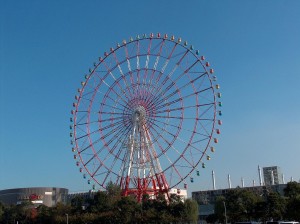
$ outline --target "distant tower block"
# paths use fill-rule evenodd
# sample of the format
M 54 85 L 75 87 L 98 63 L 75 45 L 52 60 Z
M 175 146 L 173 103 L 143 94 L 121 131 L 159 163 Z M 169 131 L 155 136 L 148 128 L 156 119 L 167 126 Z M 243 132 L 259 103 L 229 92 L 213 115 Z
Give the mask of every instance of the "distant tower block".
M 263 167 L 263 173 L 265 185 L 269 186 L 272 185 L 283 184 L 283 180 L 282 175 L 283 175 L 281 171 L 280 167 L 276 166 L 272 166 L 270 167 Z
M 243 177 L 241 178 L 242 188 L 244 188 L 244 178 Z
M 255 187 L 255 180 L 253 180 L 253 187 Z

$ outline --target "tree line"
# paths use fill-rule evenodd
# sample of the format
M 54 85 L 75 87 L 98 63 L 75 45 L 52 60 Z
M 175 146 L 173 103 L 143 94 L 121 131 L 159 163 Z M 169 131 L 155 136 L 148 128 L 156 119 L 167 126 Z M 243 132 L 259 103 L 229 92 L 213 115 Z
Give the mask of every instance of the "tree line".
M 42 205 L 36 208 L 29 202 L 18 205 L 5 206 L 0 203 L 0 223 L 7 224 L 13 223 L 24 224 L 66 224 L 64 223 L 76 224 L 129 223 L 197 223 L 198 215 L 198 205 L 196 201 L 189 199 L 182 201 L 180 197 L 176 195 L 170 195 L 170 199 L 166 200 L 165 195 L 159 194 L 155 199 L 151 199 L 148 195 L 144 195 L 142 201 L 138 202 L 133 196 L 121 196 L 121 192 L 120 188 L 110 183 L 106 192 L 102 191 L 96 192 L 92 198 L 86 198 L 79 195 L 75 197 L 67 204 L 58 203 L 53 207 L 49 207 Z
M 282 195 L 268 187 L 264 187 L 262 192 L 255 192 L 248 189 L 238 188 L 230 190 L 223 196 L 217 197 L 214 209 L 215 213 L 207 217 L 206 221 L 210 223 L 218 222 L 224 224 L 227 217 L 227 223 L 232 222 L 230 223 L 245 221 L 259 221 L 263 222 L 271 220 L 296 220 L 300 221 L 300 183 L 294 182 L 289 182 L 284 190 L 284 195 Z M 225 206 L 226 208 L 226 217 L 225 214 Z

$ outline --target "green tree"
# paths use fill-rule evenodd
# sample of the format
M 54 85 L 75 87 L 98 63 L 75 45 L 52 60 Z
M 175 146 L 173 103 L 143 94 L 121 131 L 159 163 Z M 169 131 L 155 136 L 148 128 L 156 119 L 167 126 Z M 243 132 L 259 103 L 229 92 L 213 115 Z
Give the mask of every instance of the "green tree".
M 300 184 L 296 182 L 289 182 L 284 190 L 284 194 L 286 197 L 287 198 L 286 211 L 285 215 L 287 219 L 294 220 L 300 220 Z
M 185 215 L 185 206 L 180 196 L 179 196 L 175 194 L 171 194 L 170 197 L 169 206 L 168 204 L 169 213 L 171 217 L 172 218 L 170 218 L 173 223 L 178 223 L 182 222 L 183 219 L 184 221 Z
M 300 220 L 300 195 L 298 196 L 297 196 L 288 200 L 287 203 L 286 207 L 286 211 L 285 215 L 287 219 L 292 220 Z
M 185 215 L 184 219 L 186 223 L 197 223 L 198 217 L 198 205 L 196 201 L 192 199 L 186 199 L 184 202 L 184 215 Z
M 283 219 L 283 217 L 285 209 L 285 203 L 286 205 L 284 198 L 280 196 L 280 194 L 276 192 L 270 192 L 268 196 L 267 197 L 266 205 L 267 209 L 267 213 L 268 219 L 281 220 Z
M 223 196 L 218 196 L 216 199 L 214 207 L 215 214 L 210 216 L 208 221 L 207 219 L 207 221 L 211 223 L 212 222 L 217 222 L 217 221 L 221 223 L 225 222 L 225 208 L 224 203 L 226 203 L 226 198 Z
M 251 191 L 246 189 L 242 189 L 238 188 L 239 189 L 234 189 L 228 192 L 225 197 L 226 197 L 227 216 L 231 222 L 243 221 L 247 221 L 252 219 L 255 215 L 255 206 L 258 201 L 260 201 L 260 196 Z
M 4 209 L 4 206 L 0 201 L 0 223 L 1 223 L 4 217 L 4 211 L 5 213 Z
M 73 198 L 72 197 L 71 203 L 72 209 L 75 211 L 73 212 L 82 213 L 84 207 L 86 203 L 85 202 L 85 198 L 84 200 L 83 196 L 77 196 Z
M 37 223 L 50 224 L 52 221 L 52 208 L 50 208 L 44 205 L 40 205 L 37 209 L 37 214 L 38 212 L 37 219 Z
M 66 205 L 62 203 L 58 202 L 60 203 L 55 204 L 57 205 L 51 209 L 52 211 L 52 219 L 53 223 L 57 224 L 62 223 L 66 223 L 67 216 L 70 221 L 74 219 L 74 217 L 72 217 L 72 209 L 71 205 Z
M 262 200 L 257 202 L 254 207 L 255 215 L 254 213 L 254 218 L 255 220 L 259 220 L 263 222 L 265 222 L 269 220 L 268 215 L 268 210 L 267 203 L 266 201 L 262 199 Z
M 5 207 L 4 212 L 4 219 L 3 217 L 4 222 L 2 223 L 14 223 L 18 220 L 19 216 L 16 208 L 16 205 L 13 205 Z
M 124 196 L 117 202 L 116 207 L 116 217 L 118 222 L 121 223 L 134 223 L 136 220 L 138 216 L 139 218 L 140 207 L 137 202 L 135 198 L 131 196 Z
M 159 193 L 153 201 L 153 208 L 156 210 L 154 220 L 157 223 L 168 223 L 172 220 L 168 220 L 171 218 L 168 214 L 169 214 L 168 207 L 168 203 L 166 199 L 165 194 L 161 193 Z
M 298 183 L 294 181 L 295 182 L 288 182 L 286 188 L 284 190 L 284 196 L 290 198 L 295 198 L 300 195 L 300 183 Z
M 115 184 L 114 183 L 110 181 L 107 185 L 106 189 L 109 196 L 117 199 L 120 199 L 122 190 L 121 189 L 119 185 Z

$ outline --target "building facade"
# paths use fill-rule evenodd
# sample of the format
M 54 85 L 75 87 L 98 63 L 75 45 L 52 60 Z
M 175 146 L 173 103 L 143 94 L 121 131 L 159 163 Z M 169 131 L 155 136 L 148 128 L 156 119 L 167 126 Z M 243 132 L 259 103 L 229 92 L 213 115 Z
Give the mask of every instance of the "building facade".
M 273 166 L 269 167 L 263 167 L 263 170 L 264 184 L 267 186 L 280 184 L 284 184 L 283 176 L 283 172 L 282 174 L 280 167 L 276 166 Z
M 67 203 L 68 191 L 69 190 L 64 188 L 48 187 L 34 187 L 30 188 L 20 188 L 12 189 L 0 190 L 0 202 L 6 205 L 15 205 L 20 204 L 27 201 L 32 203 L 36 206 L 43 204 L 49 207 L 53 207 L 54 206 L 59 202 L 63 203 Z

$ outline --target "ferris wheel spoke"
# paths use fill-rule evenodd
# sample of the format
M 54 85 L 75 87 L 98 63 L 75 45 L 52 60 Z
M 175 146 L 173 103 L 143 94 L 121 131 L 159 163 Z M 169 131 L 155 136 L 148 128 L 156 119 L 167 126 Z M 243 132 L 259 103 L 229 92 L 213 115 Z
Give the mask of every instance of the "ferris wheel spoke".
M 164 128 L 162 128 L 158 125 L 154 123 L 153 122 L 153 126 L 151 127 L 155 127 L 154 126 L 161 130 L 162 130 L 162 134 L 163 132 L 167 133 L 173 137 L 174 140 L 177 136 L 178 132 L 178 130 L 180 130 L 180 126 L 178 126 L 179 128 L 177 129 L 177 133 L 174 134 L 168 131 Z M 157 134 L 162 137 L 162 135 L 158 133 L 160 132 L 156 131 Z M 154 128 L 153 128 L 153 129 L 157 130 Z M 169 145 L 169 142 L 168 143 Z
M 110 153 L 106 155 L 106 156 L 102 161 L 101 159 L 101 163 L 97 168 L 95 172 L 94 172 L 92 176 L 95 176 L 97 172 L 98 172 L 100 168 L 104 166 L 105 161 L 107 160 L 109 156 L 113 156 L 113 152 L 121 142 L 121 144 L 124 142 L 119 139 L 122 137 L 120 137 L 113 146 L 111 150 L 110 149 Z M 112 170 L 112 168 L 115 164 L 117 160 L 117 156 L 114 156 L 114 160 L 111 167 L 109 168 L 104 167 L 108 170 Z
M 189 142 L 188 142 L 179 137 L 178 136 L 178 140 L 187 145 L 189 145 L 189 147 L 191 147 L 195 150 L 202 154 L 206 153 L 205 152 L 200 150 L 195 146 L 194 145 L 195 142 L 194 141 L 193 143 L 191 138 Z M 208 136 L 207 136 L 208 138 L 210 137 Z
M 210 105 L 212 106 L 209 107 L 200 114 L 199 117 L 202 117 L 203 116 L 210 111 L 211 108 L 214 108 L 215 104 L 216 103 Z
M 187 145 L 188 146 L 190 146 L 196 149 L 195 147 L 191 145 L 192 139 L 192 137 L 189 142 L 187 142 L 182 139 L 178 136 L 176 138 L 182 142 L 183 143 Z M 167 140 L 161 135 L 160 135 L 165 141 L 168 145 L 170 145 L 179 155 L 183 154 L 181 153 Z M 167 130 L 161 128 L 158 126 L 156 126 L 164 132 L 165 131 Z M 166 132 L 169 133 L 170 135 L 174 135 L 170 133 L 170 132 Z M 157 132 L 155 128 L 155 132 L 158 133 L 158 130 Z M 188 163 L 190 162 L 188 161 L 187 161 Z
M 182 120 L 183 118 L 182 116 L 157 116 L 157 115 L 154 117 L 159 118 L 163 118 L 170 119 L 170 118 L 174 119 L 178 119 Z M 185 120 L 196 120 L 196 117 L 184 117 L 184 121 Z
M 88 139 L 89 138 L 86 138 L 80 142 L 77 141 L 77 143 L 76 147 L 79 154 L 80 154 L 80 149 L 84 147 L 86 147 L 87 144 L 89 144 Z M 75 141 L 75 138 L 74 139 Z
M 117 52 L 113 51 L 113 55 L 115 60 L 120 73 L 123 81 L 126 87 L 127 88 L 124 88 L 129 90 L 129 94 L 131 97 L 131 93 L 129 88 L 128 88 L 129 86 L 127 82 L 121 66 L 118 59 L 116 55 L 116 53 Z
M 157 66 L 158 66 L 162 50 L 163 47 L 165 43 L 165 42 L 164 38 L 161 42 L 160 44 L 159 42 L 159 51 L 156 57 L 155 64 L 154 62 L 153 70 L 157 70 Z
M 158 104 L 162 102 L 166 99 L 170 98 L 171 97 L 177 93 L 178 93 L 187 87 L 190 88 L 190 85 L 194 83 L 196 81 L 201 78 L 205 75 L 207 75 L 207 72 L 206 72 L 201 75 L 192 80 L 189 81 L 189 82 L 182 86 L 178 88 L 170 94 L 168 95 L 164 98 L 157 102 Z M 197 94 L 201 91 L 197 92 L 193 92 L 196 94 Z M 198 89 L 200 89 L 199 87 Z M 175 83 L 174 84 L 175 86 Z
M 149 66 L 150 56 L 150 51 L 152 43 L 152 39 L 150 39 L 149 42 L 147 50 L 146 58 L 145 63 L 145 70 L 148 70 Z
M 84 113 L 89 114 L 87 113 L 94 114 L 92 113 L 97 114 L 97 112 L 92 112 L 88 110 L 78 110 L 75 112 L 80 113 Z
M 85 146 L 85 147 L 81 149 L 82 148 L 78 149 L 78 151 L 79 155 L 80 154 L 84 152 L 88 149 L 93 147 L 93 145 L 94 143 L 94 145 L 101 141 L 101 139 L 96 140 L 98 141 L 94 141 L 92 145 L 92 143 L 91 143 L 87 146 Z M 86 141 L 89 139 L 87 138 L 84 140 Z
M 149 130 L 149 133 L 150 131 L 152 135 L 154 133 L 151 131 L 152 130 L 157 134 L 155 135 L 159 137 L 156 138 L 160 138 L 163 139 L 168 146 L 166 149 L 162 149 L 164 148 L 162 147 L 159 148 L 163 150 L 161 151 L 162 153 L 166 152 L 171 146 L 173 144 L 166 139 L 167 138 L 164 138 L 162 134 L 160 134 L 165 132 L 171 135 L 172 135 L 173 139 L 173 141 L 171 142 L 174 142 L 176 135 L 169 132 L 165 129 L 158 126 L 155 126 L 159 129 L 163 131 L 162 132 L 158 132 L 155 128 L 151 128 L 153 129 Z M 155 142 L 160 145 L 158 141 Z
M 161 83 L 158 83 L 158 79 L 156 83 L 156 84 L 160 84 L 159 85 L 157 89 L 158 90 L 157 94 L 157 98 L 159 98 L 163 95 L 164 95 L 165 92 L 169 90 L 167 89 L 173 87 L 171 86 L 167 87 L 166 90 L 162 90 L 162 88 L 165 84 L 168 81 L 166 80 L 170 80 L 170 79 L 175 72 L 185 56 L 186 56 L 189 51 L 187 50 L 175 65 L 171 71 L 165 78 Z M 178 77 L 180 77 L 184 75 L 186 73 L 183 73 L 183 74 Z
M 113 102 L 117 101 L 116 100 L 112 98 L 108 95 L 108 93 L 105 94 L 97 89 L 101 88 L 100 87 L 100 85 L 98 85 L 97 88 L 94 88 L 94 92 L 98 93 L 102 95 L 103 95 L 104 98 L 107 99 L 111 100 Z M 117 110 L 121 110 L 122 112 L 122 110 L 116 107 L 112 107 L 109 105 L 102 102 L 100 105 L 102 106 L 104 105 L 108 107 L 113 108 Z M 94 98 L 91 99 L 93 100 L 87 100 L 90 102 L 90 106 L 94 101 Z M 125 106 L 125 105 L 120 103 L 121 106 Z M 100 76 L 99 79 L 101 79 Z
M 124 128 L 124 124 L 122 120 L 121 121 L 114 123 L 110 123 L 112 124 L 102 127 L 103 126 L 102 125 L 100 126 L 101 128 L 98 129 L 99 132 L 100 130 L 101 134 L 103 130 L 104 132 L 107 128 L 108 129 L 110 130 L 109 128 L 114 127 L 111 131 L 115 131 L 119 128 Z M 111 122 L 113 120 L 109 119 L 107 120 Z M 102 136 L 103 138 L 107 136 Z M 115 118 L 114 120 L 116 120 Z
M 114 92 L 118 97 L 119 98 L 126 104 L 126 99 L 125 99 L 118 93 L 113 89 L 115 88 L 113 88 L 107 83 L 106 83 L 104 79 L 100 77 L 96 72 L 95 74 L 97 77 L 98 75 L 99 80 L 106 85 L 109 89 L 109 90 Z M 107 93 L 104 95 L 107 96 Z
M 123 121 L 118 121 L 120 122 L 113 123 L 98 129 L 94 131 L 90 132 L 87 134 L 76 138 L 76 140 L 78 140 L 84 137 L 86 137 L 99 132 L 100 130 L 100 132 L 115 126 L 118 125 L 118 127 L 122 125 L 120 124 L 123 124 Z
M 206 134 L 201 133 L 194 130 L 190 130 L 182 128 L 182 126 L 180 126 L 172 125 L 172 122 L 168 123 L 157 120 L 151 125 L 156 126 L 161 129 L 163 129 L 158 126 L 158 125 L 155 124 L 155 122 L 170 126 L 175 127 L 178 129 L 180 129 L 186 131 L 190 131 L 188 132 L 198 135 L 196 136 L 201 136 L 205 137 L 200 141 L 203 141 L 209 138 L 210 136 L 207 132 L 205 127 L 204 126 L 202 130 L 205 130 L 206 132 Z M 213 121 L 213 119 L 212 119 L 206 119 L 204 120 Z M 176 137 L 181 140 L 178 136 Z M 183 143 L 186 143 L 184 140 Z M 164 129 L 163 130 L 164 132 Z
M 127 128 L 122 125 L 119 125 L 115 128 L 110 130 L 110 132 L 107 132 L 105 135 L 101 136 L 101 140 L 102 138 L 103 140 L 109 136 L 110 136 L 116 132 L 116 130 L 120 129 L 119 130 L 119 132 L 123 131 L 123 129 Z
M 144 79 L 147 80 L 146 77 L 147 79 L 149 69 L 147 68 L 149 68 L 150 54 L 151 47 L 152 43 L 152 39 L 151 38 L 148 44 L 146 57 L 145 66 L 144 75 Z M 151 84 L 151 79 L 152 81 L 151 77 L 149 81 Z
M 111 165 L 107 170 L 112 173 L 116 175 L 117 176 L 118 176 L 117 173 L 113 172 L 113 168 L 114 168 L 117 161 L 119 160 L 117 156 L 116 155 L 114 159 L 111 164 Z
M 117 107 L 116 105 L 118 104 L 118 101 L 115 100 L 108 96 L 108 94 L 106 95 L 104 95 L 104 97 L 109 99 L 113 102 L 115 106 L 112 106 L 106 103 L 100 103 L 101 107 L 105 106 L 110 108 L 114 110 L 123 111 L 122 109 Z M 123 107 L 129 109 L 131 109 L 126 106 L 127 105 L 122 104 L 121 103 L 119 107 Z
M 183 128 L 185 127 L 179 126 L 172 124 L 172 122 L 168 123 L 158 120 L 156 120 L 151 122 L 156 122 L 161 124 L 164 125 L 168 125 L 175 128 L 180 129 L 184 131 L 191 132 L 189 133 L 194 133 L 198 135 L 202 135 L 203 136 L 208 137 L 208 136 L 194 130 Z M 213 121 L 213 119 L 210 120 Z
M 123 117 L 121 116 L 117 117 L 115 117 L 112 119 L 113 118 L 102 119 L 97 120 L 100 122 L 105 122 L 115 120 L 123 119 Z
M 179 179 L 179 180 L 183 180 L 184 179 L 178 170 L 175 166 L 174 164 L 170 167 L 173 167 L 171 169 L 176 171 L 174 172 L 178 175 Z M 170 180 L 170 183 L 172 183 L 172 180 Z
M 161 89 L 164 85 L 169 78 L 170 80 L 170 78 L 176 70 L 178 66 L 178 64 L 180 64 L 182 59 L 184 58 L 185 54 L 184 55 L 175 65 L 172 70 L 165 78 L 160 84 L 161 85 L 158 85 L 161 77 L 164 72 L 166 68 L 169 63 L 170 59 L 172 56 L 176 48 L 177 44 L 177 42 L 173 47 L 172 51 L 171 52 L 167 58 L 167 59 L 161 71 L 159 72 L 159 76 L 157 78 L 155 82 L 156 83 L 155 86 L 157 86 L 156 90 L 157 90 L 156 94 L 158 94 L 160 96 L 159 92 L 160 94 Z M 154 80 L 154 74 L 156 71 L 157 70 L 153 70 L 152 75 L 150 81 Z
M 85 166 L 90 163 L 93 159 L 97 158 L 99 154 L 115 140 L 115 138 L 113 137 L 105 144 L 96 152 L 95 153 L 84 165 Z M 93 143 L 95 144 L 101 141 L 102 139 L 103 141 L 103 138 L 99 138 L 98 140 Z M 119 133 L 122 132 L 122 129 L 121 131 L 117 132 L 117 134 L 121 134 Z M 92 147 L 92 145 L 89 146 Z
M 103 140 L 103 138 L 99 138 L 95 140 L 87 146 L 85 147 L 81 150 L 80 151 L 78 150 L 79 153 L 83 153 L 86 150 L 92 147 L 97 144 Z M 106 146 L 105 145 L 97 152 L 99 153 L 95 153 L 94 157 L 92 157 L 92 159 L 96 157 Z M 120 127 L 122 127 L 122 125 L 119 125 L 121 126 L 115 128 L 115 130 L 116 130 L 120 128 L 120 130 L 120 131 L 116 133 L 119 133 L 123 130 Z M 108 146 L 114 139 L 115 138 L 111 138 L 106 145 Z
M 140 70 L 140 57 L 139 59 L 140 51 L 140 46 L 139 41 L 134 42 L 136 43 L 136 50 L 137 48 L 136 53 L 136 66 L 137 70 Z
M 179 163 L 180 160 L 181 162 L 182 158 L 188 165 L 188 167 L 186 164 L 186 167 L 191 168 L 195 167 L 194 163 L 190 163 L 192 162 L 190 161 L 184 156 L 188 147 L 189 146 L 187 146 L 178 159 L 174 162 L 175 166 L 178 166 L 180 165 L 178 164 L 176 165 L 177 161 Z
M 192 148 L 196 151 L 201 154 L 204 154 L 204 151 L 199 150 L 198 148 L 194 146 L 194 143 L 196 143 L 191 141 L 194 139 L 190 138 L 190 140 L 188 142 L 179 137 L 178 136 L 178 140 L 187 145 L 186 150 Z M 191 159 L 193 160 L 192 156 Z
M 164 64 L 160 72 L 159 71 L 159 75 L 156 80 L 156 84 L 158 84 L 162 75 L 164 72 L 166 68 L 169 63 L 170 59 L 172 56 L 177 46 L 177 42 L 173 47 Z M 173 69 L 172 74 L 174 73 L 177 68 L 177 67 L 176 65 Z M 177 62 L 180 63 L 180 62 L 181 61 Z
M 175 100 L 168 102 L 157 107 L 157 109 L 164 108 L 162 107 L 169 106 L 178 102 L 186 99 L 198 94 L 209 90 L 213 88 L 212 87 L 208 87 L 208 88 L 201 90 L 198 91 L 185 96 L 179 98 Z M 173 93 L 164 98 L 166 100 L 172 96 L 172 94 L 174 95 L 177 91 Z M 161 102 L 163 102 L 162 100 Z
M 147 153 L 146 151 L 147 157 L 148 157 L 150 161 L 152 166 L 151 168 L 153 171 L 152 175 L 156 175 L 162 173 L 162 171 L 160 163 L 158 159 L 158 157 L 155 149 L 152 142 L 151 136 L 149 134 L 149 130 L 145 130 L 144 137 L 146 141 L 146 143 L 150 146 L 148 147 L 147 148 Z
M 91 121 L 87 122 L 87 121 L 83 123 L 78 123 L 77 121 L 76 126 L 80 126 L 90 124 L 98 123 L 98 120 L 94 120 L 96 121 Z
M 209 137 L 211 136 L 206 136 L 207 137 L 193 142 L 192 143 L 192 144 L 196 144 L 202 142 L 202 141 L 206 141 L 211 138 Z M 202 135 L 204 136 L 206 135 Z
M 203 129 L 207 135 L 208 136 L 210 136 L 210 132 L 207 131 L 207 130 L 201 122 L 200 125 Z
M 174 108 L 162 110 L 161 111 L 157 111 L 156 114 L 165 113 L 167 112 L 178 111 L 190 108 L 196 108 L 208 106 L 216 104 L 213 102 L 210 103 L 203 104 L 199 104 L 191 106 L 187 106 Z M 164 108 L 163 106 L 162 108 Z
M 172 75 L 180 64 L 183 58 L 182 58 L 179 63 L 176 64 L 176 65 L 170 74 L 168 74 L 164 80 L 161 84 L 162 85 L 158 88 L 159 90 L 159 91 L 155 99 L 155 101 L 158 100 L 168 92 L 176 83 L 177 82 L 187 73 L 188 73 L 190 69 L 191 69 L 197 64 L 198 60 L 197 60 L 188 68 L 175 79 L 176 80 L 171 81 L 171 82 L 166 88 L 161 91 L 160 91 L 162 86 L 164 86 L 167 81 L 168 80 L 172 80 L 170 79 Z M 185 53 L 184 56 L 186 55 Z
M 93 95 L 95 91 L 95 87 L 91 87 L 91 91 L 87 92 L 83 92 L 85 93 L 81 95 L 81 100 L 84 100 L 90 102 L 92 101 L 88 98 L 85 98 L 89 96 L 89 95 Z
M 174 167 L 176 169 L 174 165 L 174 163 L 175 165 L 177 160 L 178 162 L 178 160 L 180 157 L 176 160 L 174 161 L 172 161 L 169 157 L 166 152 L 167 150 L 163 148 L 165 147 L 161 146 L 161 144 L 157 141 L 156 143 L 160 149 L 162 153 L 166 158 L 170 165 L 169 167 L 168 165 L 164 171 L 168 170 L 170 167 Z M 169 146 L 176 151 L 178 155 L 182 155 L 181 154 L 173 145 Z M 177 172 L 180 177 L 182 176 L 178 173 L 180 172 Z M 167 143 L 169 142 L 164 139 Z M 151 130 L 148 131 L 151 132 Z
M 102 166 L 104 165 L 102 161 L 101 161 L 99 166 L 97 168 L 91 175 L 92 178 L 96 176 L 98 175 L 96 175 Z M 100 175 L 104 173 L 105 173 L 107 172 L 104 172 L 97 174 Z
M 121 125 L 116 126 L 111 132 L 116 132 L 114 131 L 118 130 L 120 131 L 116 133 L 119 133 L 124 130 L 121 128 L 124 128 L 123 125 L 119 124 Z M 93 143 L 94 145 L 98 143 L 105 138 L 102 136 L 101 137 L 93 141 Z M 93 145 L 90 145 L 86 147 L 81 151 L 80 152 L 80 153 L 91 147 Z M 110 142 L 109 140 L 107 144 L 108 146 L 114 138 L 111 138 Z
M 82 117 L 78 117 L 77 115 L 78 114 L 75 114 L 77 117 L 76 118 L 76 122 L 78 122 L 78 123 L 83 121 L 84 120 L 85 121 L 87 116 L 86 115 L 86 114 L 80 116 Z M 75 119 L 74 118 L 74 120 L 75 120 Z M 75 124 L 75 126 L 76 126 L 76 125 Z
M 102 184 L 103 186 L 105 182 L 106 184 L 106 180 L 111 172 L 109 169 L 106 173 L 106 174 L 103 180 Z
M 135 88 L 133 89 L 134 91 L 134 97 L 136 97 L 140 95 L 140 87 L 139 89 L 140 85 L 140 82 L 139 84 L 140 81 L 139 82 L 140 79 L 140 70 L 137 70 L 137 76 L 136 83 L 134 80 L 134 84 Z
M 113 138 L 108 142 L 110 142 L 109 144 L 113 142 L 114 141 L 116 142 L 113 146 L 110 151 L 112 153 L 114 153 L 115 150 L 119 144 L 120 143 L 124 144 L 125 139 L 128 135 L 130 131 L 130 128 L 128 127 L 124 129 L 117 133 L 119 137 L 117 138 Z M 121 153 L 121 149 L 123 148 L 119 148 L 119 150 L 117 153 L 118 156 Z M 117 155 L 116 157 L 116 158 L 120 159 Z
M 98 114 L 109 115 L 120 115 L 124 116 L 125 115 L 129 116 L 130 114 L 123 113 L 109 112 L 99 111 Z
M 90 176 L 95 177 L 102 176 L 102 175 L 107 173 L 106 169 L 105 171 L 98 173 L 98 172 L 93 175 Z
M 109 67 L 105 61 L 103 63 L 105 67 L 107 70 L 108 74 L 110 74 L 110 75 L 121 90 L 121 91 L 128 100 L 128 96 L 127 96 L 125 91 L 123 90 L 122 86 L 119 82 L 119 79 L 118 82 L 116 78 L 113 74 L 112 71 Z M 122 76 L 119 78 L 120 79 Z
M 134 80 L 132 71 L 130 61 L 129 55 L 128 51 L 127 44 L 124 44 L 124 48 L 125 52 L 127 65 L 130 76 L 131 84 L 135 83 L 134 82 L 133 80 Z
M 100 95 L 104 96 L 109 99 L 113 101 L 114 101 L 114 99 L 108 96 L 106 96 L 106 94 L 98 90 L 100 87 L 99 85 L 98 87 L 93 89 L 94 93 L 96 92 L 97 93 L 102 94 Z M 89 100 L 91 99 L 87 100 L 88 101 L 91 103 L 93 103 L 93 100 Z

